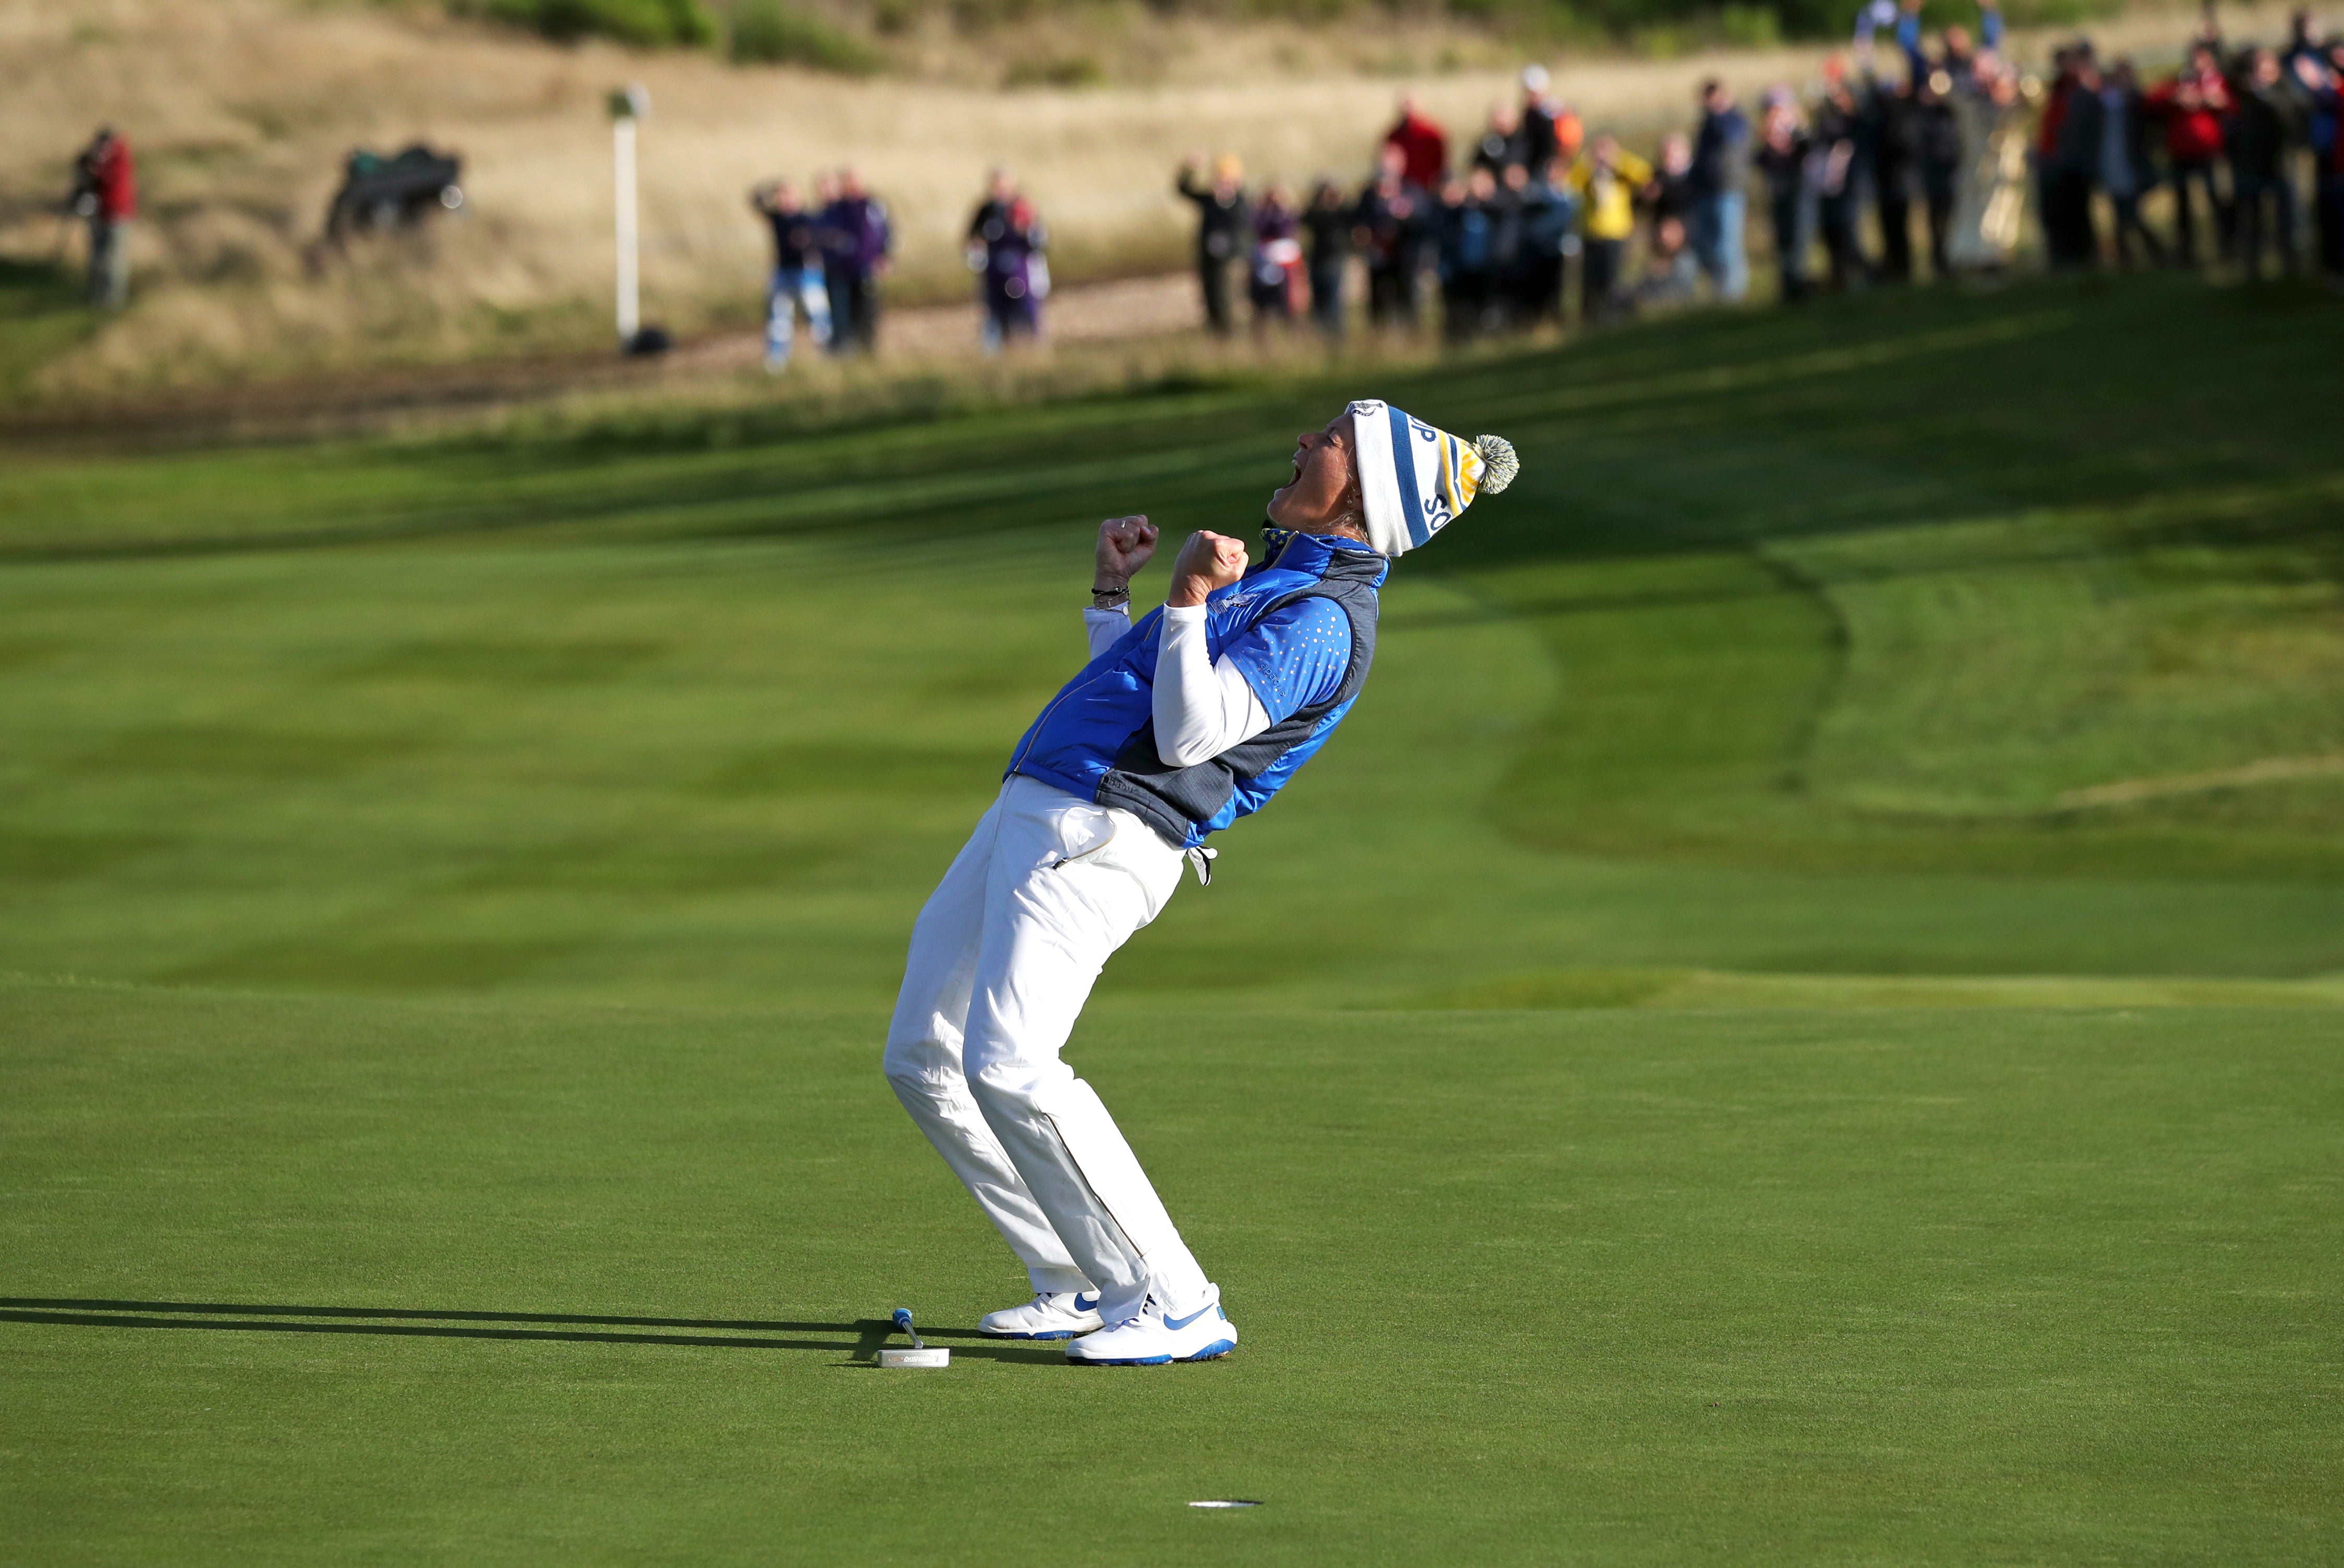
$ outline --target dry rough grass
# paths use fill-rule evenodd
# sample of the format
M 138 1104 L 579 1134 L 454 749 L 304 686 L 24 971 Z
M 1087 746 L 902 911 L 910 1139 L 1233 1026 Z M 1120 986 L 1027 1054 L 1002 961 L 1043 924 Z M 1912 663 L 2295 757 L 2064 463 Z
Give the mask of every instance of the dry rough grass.
M 1398 91 L 1412 88 L 1452 127 L 1472 126 L 1509 83 L 1497 65 L 1413 76 L 1379 74 L 1399 61 L 1494 56 L 1466 35 L 1345 23 L 1343 49 L 1288 27 L 1149 23 L 1155 83 L 1111 90 L 999 90 L 976 45 L 932 54 L 964 79 L 845 81 L 788 69 L 732 67 L 705 55 L 638 55 L 601 44 L 564 48 L 414 10 L 278 0 L 0 0 L 0 255 L 24 259 L 80 247 L 41 206 L 64 189 L 71 153 L 99 121 L 120 125 L 139 154 L 145 211 L 132 240 L 138 294 L 133 309 L 40 368 L 30 386 L 43 401 L 598 344 L 608 330 L 610 175 L 602 98 L 612 85 L 641 79 L 655 103 L 642 138 L 646 313 L 686 333 L 747 319 L 759 292 L 766 241 L 742 202 L 754 179 L 854 162 L 892 205 L 900 232 L 899 297 L 950 298 L 964 289 L 956 237 L 988 165 L 1016 169 L 1054 225 L 1061 276 L 1130 275 L 1176 265 L 1185 250 L 1187 211 L 1168 192 L 1169 166 L 1188 149 L 1236 150 L 1259 176 L 1359 175 Z M 394 147 L 420 137 L 462 152 L 470 212 L 413 236 L 361 243 L 314 278 L 301 264 L 349 146 Z M 1717 71 L 1746 88 L 1812 75 L 1816 52 L 1783 51 L 1680 60 L 1564 62 L 1557 85 L 1593 122 L 1647 130 L 1683 113 L 1697 76 Z M 2168 44 L 2180 24 L 2161 15 L 2115 30 Z

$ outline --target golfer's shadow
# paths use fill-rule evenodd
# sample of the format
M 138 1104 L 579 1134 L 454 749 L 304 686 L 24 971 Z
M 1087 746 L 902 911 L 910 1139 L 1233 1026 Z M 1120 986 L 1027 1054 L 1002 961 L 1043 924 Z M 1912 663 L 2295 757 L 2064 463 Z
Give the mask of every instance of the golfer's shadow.
M 94 1299 L 0 1297 L 0 1321 L 88 1327 L 283 1332 L 515 1341 L 577 1342 L 847 1352 L 844 1365 L 875 1365 L 878 1349 L 896 1332 L 889 1321 L 824 1322 L 708 1319 Z M 952 1347 L 959 1356 L 1008 1362 L 1064 1362 L 1062 1348 L 1004 1343 L 969 1330 L 921 1327 L 924 1338 L 977 1341 Z

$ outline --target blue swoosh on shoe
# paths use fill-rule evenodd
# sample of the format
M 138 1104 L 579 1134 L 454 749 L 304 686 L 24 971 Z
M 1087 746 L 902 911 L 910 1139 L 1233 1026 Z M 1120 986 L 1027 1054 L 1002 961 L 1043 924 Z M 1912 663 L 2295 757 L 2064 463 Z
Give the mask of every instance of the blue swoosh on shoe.
M 1173 1318 L 1167 1314 L 1163 1320 L 1165 1326 L 1169 1330 L 1177 1332 L 1186 1329 L 1217 1306 L 1217 1302 L 1208 1302 L 1185 1318 Z
M 1086 1297 L 1078 1292 L 1075 1298 L 1074 1306 L 1076 1311 L 1085 1312 L 1095 1311 L 1097 1307 L 1101 1298 L 1096 1292 Z

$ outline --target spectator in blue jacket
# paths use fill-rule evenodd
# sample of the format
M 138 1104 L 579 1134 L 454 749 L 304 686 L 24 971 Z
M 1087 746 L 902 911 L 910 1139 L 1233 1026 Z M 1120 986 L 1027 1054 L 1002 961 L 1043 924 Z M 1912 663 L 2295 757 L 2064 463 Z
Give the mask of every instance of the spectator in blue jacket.
M 1869 51 L 1874 29 L 1893 25 L 1894 39 L 1904 55 L 1915 84 L 1925 81 L 1933 71 L 1941 67 L 1957 81 L 1972 72 L 1978 50 L 1998 52 L 2004 37 L 2004 21 L 1995 0 L 1980 0 L 1979 34 L 1975 45 L 1967 29 L 1956 24 L 1945 29 L 1941 59 L 1932 61 L 1925 45 L 1922 26 L 1923 0 L 1902 0 L 1901 8 L 1884 0 L 1875 0 L 1859 15 L 1856 36 L 1858 50 Z
M 1507 308 L 1519 326 L 1561 320 L 1563 278 L 1569 253 L 1576 250 L 1577 198 L 1563 181 L 1560 162 L 1551 158 L 1535 170 L 1517 168 L 1509 172 L 1509 191 L 1518 204 L 1519 238 Z
M 2112 207 L 2118 265 L 2128 269 L 2134 265 L 2136 244 L 2151 264 L 2163 265 L 2163 246 L 2141 218 L 2142 197 L 2157 183 L 2149 145 L 2152 123 L 2130 62 L 2120 57 L 2112 63 L 2101 81 L 2101 148 L 2098 178 Z
M 1751 157 L 1750 127 L 1723 83 L 1712 77 L 1701 88 L 1702 120 L 1693 144 L 1688 186 L 1692 199 L 1687 227 L 1691 251 L 1719 300 L 1738 301 L 1746 296 L 1748 280 L 1744 241 L 1745 194 Z
M 2314 156 L 2316 218 L 2320 266 L 2333 278 L 2344 278 L 2344 135 L 2339 132 L 2344 126 L 2344 37 L 2330 37 L 2321 59 L 2299 60 L 2295 72 L 2311 108 L 2308 137 Z
M 1439 271 L 1443 300 L 1443 332 L 1450 342 L 1464 342 L 1488 327 L 1495 299 L 1497 219 L 1495 177 L 1487 166 L 1475 167 L 1468 182 L 1452 175 L 1443 184 L 1437 208 Z

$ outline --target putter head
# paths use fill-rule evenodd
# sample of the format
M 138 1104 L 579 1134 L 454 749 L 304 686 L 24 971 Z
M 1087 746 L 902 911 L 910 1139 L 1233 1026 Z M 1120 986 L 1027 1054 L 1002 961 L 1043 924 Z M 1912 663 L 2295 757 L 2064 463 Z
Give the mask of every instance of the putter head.
M 905 1308 L 896 1308 L 891 1315 L 894 1327 L 912 1341 L 912 1348 L 883 1348 L 878 1352 L 877 1365 L 889 1368 L 942 1368 L 949 1365 L 950 1350 L 943 1347 L 926 1348 L 914 1329 L 912 1313 Z

